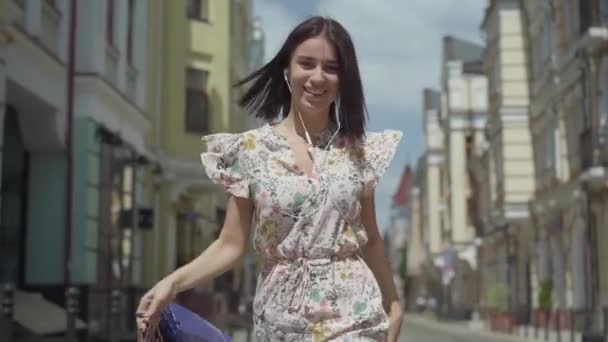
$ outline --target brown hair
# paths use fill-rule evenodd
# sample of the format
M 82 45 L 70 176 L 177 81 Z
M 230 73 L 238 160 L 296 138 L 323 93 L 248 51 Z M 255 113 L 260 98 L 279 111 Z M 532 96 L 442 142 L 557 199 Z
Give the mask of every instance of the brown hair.
M 286 113 L 290 111 L 291 95 L 283 78 L 283 72 L 288 66 L 293 53 L 297 46 L 307 39 L 323 35 L 335 47 L 338 59 L 339 97 L 338 109 L 335 103 L 331 104 L 330 113 L 333 114 L 336 109 L 340 113 L 341 135 L 351 141 L 359 140 L 364 137 L 367 112 L 356 54 L 351 37 L 343 26 L 334 19 L 316 16 L 308 19 L 301 23 L 293 29 L 275 56 L 266 64 L 239 82 L 234 86 L 240 86 L 252 81 L 251 85 L 239 100 L 239 105 L 245 108 L 252 114 L 269 122 L 277 118 L 281 112 Z M 335 121 L 334 116 L 330 114 L 330 121 Z

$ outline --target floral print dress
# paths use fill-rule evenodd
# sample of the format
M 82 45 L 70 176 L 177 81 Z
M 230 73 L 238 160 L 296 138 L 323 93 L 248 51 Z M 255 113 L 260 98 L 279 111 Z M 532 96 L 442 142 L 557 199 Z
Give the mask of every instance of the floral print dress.
M 367 243 L 367 235 L 360 219 L 360 197 L 364 191 L 372 191 L 393 157 L 402 132 L 392 130 L 367 133 L 364 141 L 348 144 L 339 136 L 325 149 L 334 130 L 330 128 L 315 138 L 313 175 L 307 175 L 298 168 L 291 148 L 286 138 L 275 131 L 272 124 L 238 134 L 220 133 L 204 136 L 203 141 L 207 143 L 207 152 L 201 154 L 202 163 L 210 179 L 224 186 L 226 191 L 234 196 L 252 199 L 254 206 L 252 221 L 254 247 L 257 253 L 264 257 L 265 263 L 258 277 L 253 307 L 254 313 L 254 333 L 258 341 L 385 341 L 388 327 L 388 318 L 383 308 L 381 291 L 375 277 L 360 255 L 361 248 Z

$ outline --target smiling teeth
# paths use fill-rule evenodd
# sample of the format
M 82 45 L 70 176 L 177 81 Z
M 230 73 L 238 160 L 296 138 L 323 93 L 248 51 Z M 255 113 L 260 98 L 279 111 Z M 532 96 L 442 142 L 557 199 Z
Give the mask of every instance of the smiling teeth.
M 324 94 L 324 92 L 321 92 L 317 93 L 312 91 L 306 90 L 305 91 L 315 96 L 319 96 Z

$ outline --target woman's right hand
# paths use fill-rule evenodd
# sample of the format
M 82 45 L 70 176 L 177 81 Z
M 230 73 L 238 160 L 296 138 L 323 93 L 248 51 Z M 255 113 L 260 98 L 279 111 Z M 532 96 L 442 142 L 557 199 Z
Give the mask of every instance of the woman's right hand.
M 155 330 L 162 312 L 175 298 L 177 294 L 176 287 L 172 280 L 165 278 L 159 282 L 141 298 L 136 314 L 137 316 L 137 324 L 140 330 L 142 331 L 146 330 L 151 331 Z

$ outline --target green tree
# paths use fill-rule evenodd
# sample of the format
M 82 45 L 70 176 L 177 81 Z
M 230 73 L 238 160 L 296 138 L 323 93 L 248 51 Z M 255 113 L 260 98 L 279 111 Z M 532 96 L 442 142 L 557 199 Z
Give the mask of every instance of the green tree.
M 484 295 L 484 302 L 486 306 L 490 309 L 495 310 L 501 312 L 507 312 L 509 309 L 509 289 L 507 285 L 502 283 L 499 283 L 489 287 Z
M 540 309 L 548 311 L 552 309 L 553 299 L 552 301 L 553 291 L 552 280 L 541 280 L 540 285 L 538 296 L 538 301 Z

